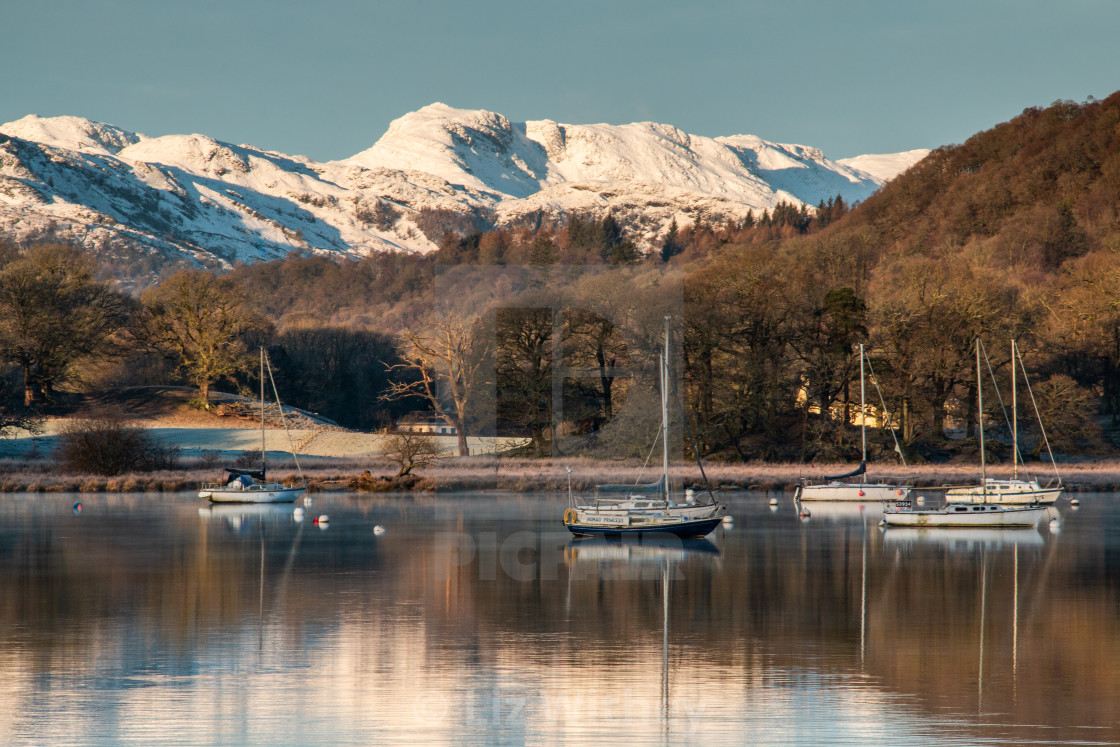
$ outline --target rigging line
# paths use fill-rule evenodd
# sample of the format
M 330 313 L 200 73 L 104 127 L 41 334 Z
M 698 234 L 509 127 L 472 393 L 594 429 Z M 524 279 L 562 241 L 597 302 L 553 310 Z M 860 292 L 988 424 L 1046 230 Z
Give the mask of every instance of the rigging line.
M 995 376 L 994 371 L 985 347 L 981 340 L 980 345 L 983 352 L 984 360 L 986 364 L 993 384 L 993 388 L 997 396 L 1005 422 L 1010 432 L 1014 429 L 1007 411 L 1006 406 L 1004 402 Z M 1020 464 L 1023 466 L 1024 473 L 1030 478 L 1029 472 L 1027 473 L 1023 457 L 1016 444 L 1015 447 Z
M 297 467 L 301 481 L 305 480 L 298 458 L 293 440 L 285 418 L 282 406 L 271 370 L 271 364 L 266 353 L 264 358 L 267 368 L 270 382 L 273 390 L 280 416 L 281 421 L 284 426 L 290 447 L 290 451 Z
M 692 450 L 704 482 L 712 504 L 716 503 L 710 483 L 707 477 L 701 460 L 699 456 L 699 449 L 697 443 L 692 434 L 690 424 L 685 412 L 680 394 L 675 381 L 672 377 L 668 377 L 680 409 L 682 418 L 689 440 L 692 445 Z
M 641 484 L 642 477 L 649 466 L 652 458 L 652 455 L 658 444 L 659 437 L 664 432 L 664 423 L 658 433 L 653 440 L 649 451 L 640 471 L 633 484 L 636 486 Z
M 650 449 L 639 473 L 633 485 L 639 485 L 646 470 L 651 463 L 652 455 L 658 444 L 659 437 L 665 438 L 667 443 L 667 423 L 662 421 L 658 434 L 652 441 Z M 664 477 L 667 486 L 668 483 L 668 473 Z
M 896 452 L 899 456 L 903 466 L 907 466 L 905 458 L 897 438 L 893 424 L 893 417 L 886 404 L 880 388 L 869 356 L 865 354 L 865 358 L 870 375 L 871 380 L 879 397 L 884 413 L 887 419 L 887 427 L 892 436 Z
M 1058 471 L 1055 458 L 1049 442 L 1035 398 L 1022 360 L 1021 352 L 1016 351 L 1020 363 L 1020 367 L 1023 371 L 1023 379 L 1026 384 L 1039 425 L 1041 433 L 1053 466 L 1056 477 L 1061 485 L 1061 476 Z

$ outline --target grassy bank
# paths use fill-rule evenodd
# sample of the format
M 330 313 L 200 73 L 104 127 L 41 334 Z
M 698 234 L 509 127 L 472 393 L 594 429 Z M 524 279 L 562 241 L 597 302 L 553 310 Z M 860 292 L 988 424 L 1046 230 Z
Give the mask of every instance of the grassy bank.
M 438 491 L 500 489 L 524 491 L 566 490 L 569 477 L 566 467 L 570 467 L 573 490 L 586 491 L 601 483 L 654 482 L 658 474 L 636 463 L 599 461 L 583 459 L 549 460 L 496 459 L 490 457 L 449 458 L 415 472 L 421 479 L 417 489 Z M 105 477 L 94 475 L 61 473 L 48 461 L 0 460 L 0 492 L 177 492 L 197 489 L 200 484 L 222 478 L 221 468 L 185 462 L 179 469 Z M 816 478 L 845 471 L 850 465 L 750 464 L 711 464 L 704 467 L 711 484 L 716 488 L 793 491 L 802 477 Z M 867 481 L 908 484 L 923 487 L 974 483 L 980 477 L 974 464 L 906 466 L 870 465 Z M 350 482 L 367 469 L 373 476 L 395 474 L 395 468 L 386 461 L 372 459 L 350 460 L 321 459 L 302 464 L 304 475 L 314 490 L 348 489 Z M 1070 492 L 1120 491 L 1120 460 L 1061 465 L 1063 483 Z M 702 481 L 694 463 L 679 463 L 671 466 L 673 481 L 699 485 Z M 270 478 L 288 481 L 300 477 L 293 464 L 271 465 Z M 1044 484 L 1055 476 L 1050 465 L 1029 465 L 1029 472 Z M 1010 467 L 1001 465 L 988 469 L 989 477 L 1010 476 Z

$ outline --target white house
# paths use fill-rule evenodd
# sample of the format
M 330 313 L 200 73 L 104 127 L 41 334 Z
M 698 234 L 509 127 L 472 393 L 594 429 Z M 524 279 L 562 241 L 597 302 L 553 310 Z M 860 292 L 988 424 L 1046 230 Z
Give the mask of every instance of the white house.
M 438 435 L 457 435 L 457 429 L 449 424 L 442 418 L 429 412 L 412 412 L 398 419 L 396 423 L 396 429 L 401 432 L 416 433 L 424 433 Z

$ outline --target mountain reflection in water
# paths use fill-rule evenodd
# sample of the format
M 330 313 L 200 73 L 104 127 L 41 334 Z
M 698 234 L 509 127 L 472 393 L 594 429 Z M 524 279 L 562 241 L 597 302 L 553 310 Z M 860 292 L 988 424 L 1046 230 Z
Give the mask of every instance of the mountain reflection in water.
M 813 508 L 812 519 L 801 520 L 787 495 L 772 512 L 765 493 L 727 495 L 736 522 L 701 541 L 661 538 L 619 541 L 573 539 L 560 522 L 565 499 L 552 494 L 474 493 L 421 496 L 316 495 L 300 521 L 294 506 L 207 506 L 190 495 L 82 495 L 83 511 L 71 510 L 77 495 L 3 495 L 0 503 L 0 744 L 436 744 L 523 743 L 742 744 L 1120 742 L 1115 703 L 1120 702 L 1120 506 L 1111 495 L 1082 495 L 1080 511 L 1060 503 L 1061 530 L 881 530 L 878 507 Z

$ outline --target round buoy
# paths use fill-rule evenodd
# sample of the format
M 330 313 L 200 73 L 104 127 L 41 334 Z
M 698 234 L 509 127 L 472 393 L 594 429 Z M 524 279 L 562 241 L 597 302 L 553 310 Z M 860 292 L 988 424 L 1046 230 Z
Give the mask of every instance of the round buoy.
M 897 492 L 898 495 L 903 495 L 903 491 L 902 489 L 898 489 Z
M 311 507 L 313 503 L 312 497 L 310 495 L 306 495 L 308 496 L 305 496 L 303 502 L 305 507 Z
M 384 526 L 380 525 L 373 526 L 373 533 L 376 535 L 380 535 L 384 534 L 386 530 Z
M 1070 505 L 1075 508 L 1079 507 L 1080 503 L 1079 499 L 1075 498 L 1071 498 L 1070 501 Z
M 916 497 L 916 503 L 919 505 L 924 505 L 925 501 L 925 500 L 924 496 L 920 495 Z
M 325 514 L 320 515 L 314 519 L 314 523 L 321 526 L 326 525 L 329 521 L 329 516 Z
M 778 499 L 775 497 L 771 497 L 769 501 L 769 506 L 774 506 L 778 505 Z
M 722 523 L 725 524 L 731 524 L 735 521 L 734 520 L 733 516 L 729 515 L 725 515 L 722 519 Z
M 865 494 L 863 490 L 859 490 L 858 492 L 858 496 L 863 497 Z
M 304 509 L 300 507 L 296 507 L 293 511 L 293 519 L 297 522 L 301 522 L 304 517 Z
M 79 500 L 73 504 L 73 514 L 80 514 L 83 509 L 83 505 Z
M 802 507 L 799 514 L 801 518 L 806 519 L 810 518 L 811 514 L 810 510 L 806 507 Z
M 1052 534 L 1060 533 L 1061 529 L 1061 522 L 1057 519 L 1052 519 L 1049 523 L 1049 529 Z

